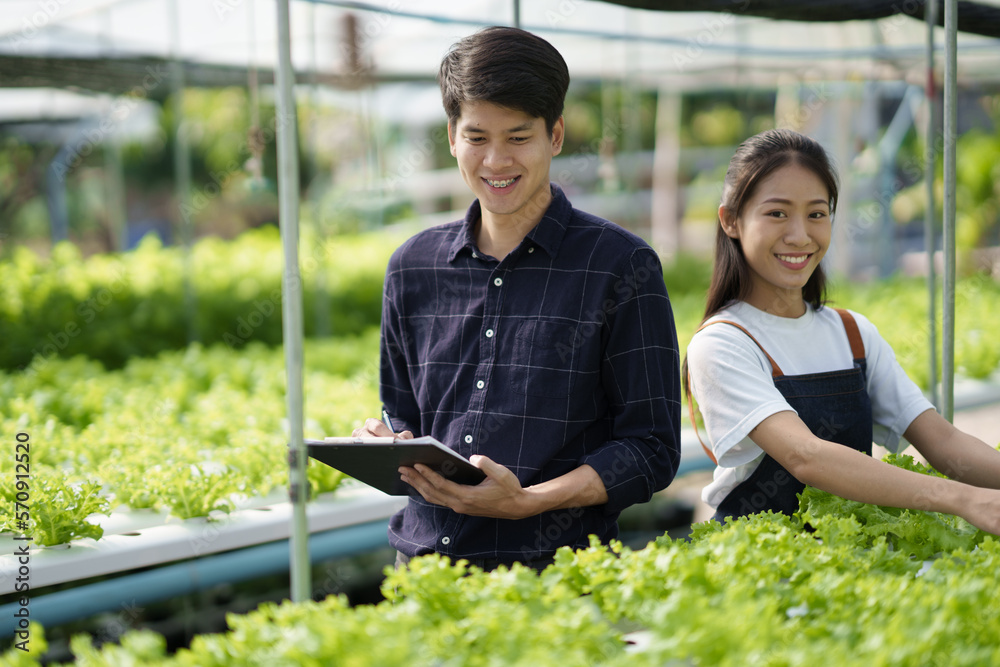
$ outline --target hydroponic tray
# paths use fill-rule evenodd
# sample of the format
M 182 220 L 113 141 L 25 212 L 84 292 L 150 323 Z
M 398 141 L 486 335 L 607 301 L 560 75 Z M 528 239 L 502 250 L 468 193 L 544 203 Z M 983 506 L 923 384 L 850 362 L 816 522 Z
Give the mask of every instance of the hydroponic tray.
M 255 499 L 232 512 L 207 519 L 169 520 L 164 513 L 137 511 L 115 512 L 99 521 L 106 532 L 100 540 L 87 538 L 52 547 L 37 547 L 30 549 L 27 564 L 31 589 L 202 556 L 290 538 L 293 508 L 290 502 L 279 500 L 282 495 Z M 405 505 L 407 498 L 390 496 L 368 487 L 346 483 L 335 492 L 314 499 L 307 506 L 308 531 L 315 533 L 387 518 Z M 0 537 L 0 594 L 13 593 L 21 564 L 16 553 L 20 546 L 31 543 L 15 540 L 13 535 L 5 534 Z

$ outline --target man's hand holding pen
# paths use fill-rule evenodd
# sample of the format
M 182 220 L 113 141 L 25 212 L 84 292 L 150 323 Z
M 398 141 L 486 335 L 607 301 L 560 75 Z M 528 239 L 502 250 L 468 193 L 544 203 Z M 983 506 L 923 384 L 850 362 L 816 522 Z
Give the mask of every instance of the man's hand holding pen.
M 410 439 L 414 437 L 413 433 L 408 430 L 400 432 L 396 432 L 392 425 L 392 422 L 387 412 L 383 408 L 381 421 L 374 418 L 368 418 L 361 427 L 354 429 L 351 437 L 394 437 L 402 439 Z

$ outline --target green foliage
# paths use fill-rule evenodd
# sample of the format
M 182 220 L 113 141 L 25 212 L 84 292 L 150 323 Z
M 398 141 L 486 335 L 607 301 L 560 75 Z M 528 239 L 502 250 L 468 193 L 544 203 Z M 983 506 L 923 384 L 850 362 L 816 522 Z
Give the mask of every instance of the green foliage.
M 45 635 L 44 627 L 34 621 L 30 621 L 27 630 L 29 641 L 22 646 L 28 650 L 12 648 L 7 652 L 0 654 L 0 667 L 30 667 L 39 665 L 49 648 Z M 15 637 L 14 642 L 20 642 L 24 639 Z
M 265 495 L 283 484 L 284 361 L 280 350 L 266 346 L 280 341 L 281 244 L 275 229 L 250 232 L 231 244 L 209 238 L 197 244 L 191 260 L 198 293 L 196 322 L 205 339 L 222 338 L 222 343 L 184 347 L 183 255 L 151 240 L 134 253 L 82 259 L 72 246 L 59 246 L 49 261 L 20 250 L 0 268 L 0 299 L 6 345 L 0 348 L 0 357 L 31 346 L 42 352 L 24 371 L 0 375 L 0 425 L 10 432 L 30 426 L 35 441 L 47 444 L 33 453 L 32 465 L 64 474 L 73 488 L 95 480 L 113 505 L 169 511 L 178 516 L 198 516 L 231 509 L 237 497 Z M 358 236 L 318 245 L 307 235 L 303 240 L 302 265 L 309 327 L 316 278 L 325 277 L 337 312 L 333 319 L 338 329 L 365 333 L 307 342 L 306 380 L 312 418 L 306 428 L 316 436 L 349 432 L 377 403 L 379 301 L 384 264 L 395 243 L 380 235 Z M 897 279 L 865 285 L 835 285 L 833 300 L 868 315 L 891 344 L 904 368 L 922 386 L 928 386 L 924 281 Z M 1000 287 L 985 275 L 960 280 L 956 289 L 959 335 L 955 350 L 960 373 L 973 377 L 988 377 L 1000 364 L 1000 340 L 989 334 L 1000 326 Z M 684 256 L 664 269 L 683 351 L 701 318 L 709 264 Z M 309 478 L 314 494 L 337 487 L 341 475 L 326 466 L 310 466 Z M 176 346 L 182 348 L 150 359 L 137 356 Z M 95 359 L 124 368 L 109 372 Z
M 229 615 L 229 632 L 195 637 L 190 647 L 167 656 L 162 638 L 146 630 L 127 633 L 120 644 L 94 648 L 89 637 L 76 636 L 70 644 L 78 665 L 164 665 L 210 667 L 245 665 L 348 665 L 360 667 L 529 665 L 533 666 L 792 665 L 981 666 L 1000 661 L 1000 598 L 995 593 L 995 577 L 1000 565 L 1000 543 L 992 535 L 975 542 L 963 538 L 928 561 L 905 542 L 891 542 L 889 536 L 907 533 L 906 524 L 926 525 L 918 512 L 887 517 L 885 535 L 869 535 L 853 506 L 832 498 L 821 507 L 802 508 L 817 532 L 805 531 L 800 518 L 764 513 L 720 523 L 699 524 L 687 541 L 662 537 L 639 550 L 593 540 L 587 549 L 557 551 L 555 562 L 540 574 L 518 565 L 489 572 L 435 554 L 413 559 L 404 569 L 387 568 L 382 588 L 384 602 L 351 607 L 342 595 L 317 602 L 266 604 L 246 615 Z M 0 664 L 32 665 L 36 659 L 10 653 L 0 657 Z M 912 461 L 895 457 L 892 463 L 920 470 Z M 954 526 L 941 527 L 960 535 Z
M 275 346 L 281 342 L 281 276 L 283 257 L 278 230 L 268 227 L 246 233 L 231 243 L 210 237 L 197 242 L 191 257 L 191 273 L 195 296 L 193 312 L 187 309 L 184 284 L 185 260 L 180 248 L 164 248 L 150 237 L 136 251 L 118 255 L 99 255 L 83 260 L 73 246 L 61 244 L 47 261 L 22 248 L 0 264 L 0 325 L 5 343 L 0 349 L 0 368 L 12 369 L 28 367 L 41 374 L 52 359 L 85 355 L 111 368 L 120 368 L 129 358 L 182 348 L 187 344 L 189 311 L 193 313 L 193 327 L 199 341 L 208 345 L 219 342 L 238 350 L 254 340 Z M 379 323 L 381 312 L 381 287 L 387 258 L 403 238 L 379 233 L 336 237 L 324 243 L 305 232 L 300 249 L 305 331 L 309 337 L 317 333 L 319 285 L 325 285 L 333 335 L 355 334 Z M 913 380 L 926 389 L 929 385 L 925 286 L 923 280 L 895 278 L 870 284 L 837 283 L 830 294 L 835 304 L 861 312 L 875 323 Z M 956 291 L 956 360 L 959 373 L 968 377 L 987 378 L 1000 364 L 1000 339 L 990 333 L 1000 328 L 1000 284 L 981 274 L 960 279 Z M 711 268 L 710 263 L 684 254 L 663 268 L 676 322 L 681 351 L 701 320 Z
M 189 648 L 165 657 L 163 643 L 149 631 L 125 634 L 120 645 L 95 649 L 86 635 L 74 638 L 71 647 L 79 665 L 169 664 L 196 667 L 220 667 L 224 665 L 272 666 L 339 665 L 391 667 L 397 665 L 449 665 L 475 667 L 533 666 L 550 664 L 556 655 L 562 666 L 589 666 L 621 653 L 622 645 L 618 632 L 605 621 L 591 602 L 579 597 L 552 598 L 535 572 L 521 567 L 487 574 L 431 556 L 414 562 L 410 570 L 389 577 L 407 592 L 397 595 L 397 601 L 351 608 L 344 597 L 330 597 L 320 602 L 265 604 L 251 614 L 229 616 L 229 633 L 196 637 Z
M 682 114 L 681 142 L 686 146 L 704 147 L 709 146 L 720 146 L 732 149 L 745 138 L 774 126 L 775 93 L 767 91 L 720 91 L 685 95 Z M 728 162 L 731 149 L 723 161 Z
M 873 547 L 879 544 L 886 544 L 894 550 L 921 560 L 929 559 L 958 550 L 971 550 L 988 536 L 961 518 L 953 515 L 872 505 L 846 500 L 808 486 L 800 497 L 800 517 L 815 528 L 817 536 L 828 542 L 846 535 L 861 547 Z M 922 474 L 942 476 L 934 470 L 914 461 L 911 456 L 890 454 L 885 460 L 891 464 Z
M 843 281 L 834 284 L 830 296 L 832 305 L 848 308 L 867 316 L 893 348 L 896 357 L 911 379 L 925 390 L 930 386 L 929 371 L 929 333 L 926 281 L 922 279 L 894 277 L 887 280 L 862 284 Z M 993 334 L 1000 326 L 1000 284 L 986 274 L 975 274 L 958 280 L 955 291 L 956 336 L 955 341 L 956 371 L 964 377 L 982 379 L 991 376 L 1000 366 L 1000 338 Z M 938 345 L 942 339 L 940 303 L 939 299 L 936 326 Z
M 712 267 L 711 263 L 691 254 L 677 254 L 672 262 L 665 264 L 663 268 L 665 283 L 672 301 L 683 296 L 693 295 L 701 300 L 703 310 L 711 277 Z
M 990 232 L 1000 227 L 1000 126 L 991 133 L 978 129 L 969 131 L 959 139 L 956 149 L 962 157 L 956 164 L 957 198 L 958 215 L 956 233 L 956 240 L 961 248 L 978 248 Z
M 102 530 L 87 517 L 119 507 L 164 511 L 179 519 L 231 511 L 242 498 L 265 496 L 287 484 L 287 451 L 284 352 L 253 342 L 237 352 L 221 345 L 161 353 L 158 358 L 134 358 L 122 370 L 106 371 L 96 362 L 79 357 L 67 360 L 54 359 L 39 369 L 0 375 L 0 428 L 6 433 L 31 433 L 31 512 L 35 542 L 52 545 L 81 537 L 100 538 Z M 362 336 L 306 341 L 306 437 L 348 433 L 377 406 L 378 330 L 370 327 Z M 313 496 L 335 490 L 344 476 L 328 467 L 311 461 L 307 472 Z M 14 506 L 13 465 L 3 464 L 0 491 L 6 508 Z M 3 529 L 14 529 L 5 512 Z
M 656 93 L 625 85 L 617 85 L 606 81 L 599 84 L 583 82 L 574 84 L 567 96 L 564 112 L 566 135 L 561 155 L 565 157 L 597 154 L 605 142 L 610 141 L 614 151 L 649 150 L 655 146 Z
M 17 481 L 13 473 L 0 475 L 0 500 L 6 509 L 0 520 L 0 532 L 6 532 L 29 535 L 34 543 L 41 546 L 48 546 L 65 543 L 75 539 L 87 537 L 98 539 L 103 535 L 103 528 L 87 519 L 95 514 L 108 514 L 110 505 L 107 499 L 101 495 L 101 484 L 93 481 L 69 482 L 58 470 L 31 465 L 32 474 Z M 23 523 L 18 520 L 23 513 L 30 519 Z M 19 492 L 22 500 L 17 502 Z
M 66 480 L 54 474 L 42 475 L 32 475 L 31 527 L 29 531 L 35 544 L 43 546 L 62 544 L 75 539 L 88 537 L 98 539 L 103 535 L 103 528 L 86 520 L 93 514 L 108 514 L 110 504 L 106 498 L 100 496 L 101 484 L 91 481 L 69 485 Z
M 161 494 L 164 506 L 169 510 L 171 515 L 181 519 L 209 516 L 213 510 L 228 512 L 234 509 L 233 497 L 238 489 L 237 478 L 227 470 L 208 470 L 212 466 L 206 465 L 201 466 L 193 465 L 158 469 L 160 474 L 153 477 L 152 485 L 167 492 Z
M 44 181 L 45 166 L 58 149 L 50 146 L 37 148 L 15 137 L 0 135 L 0 239 L 7 239 L 16 234 L 28 234 L 33 235 L 43 230 L 42 224 L 47 222 L 47 213 L 44 209 L 41 198 L 36 196 Z
M 7 261 L 0 262 L 0 324 L 4 345 L 0 347 L 0 369 L 34 368 L 39 371 L 54 358 L 84 354 L 112 368 L 121 368 L 130 357 L 150 355 L 187 346 L 189 328 L 203 344 L 221 342 L 237 350 L 253 340 L 276 346 L 281 343 L 283 253 L 277 228 L 267 227 L 246 233 L 232 243 L 209 237 L 194 244 L 189 271 L 182 248 L 163 248 L 155 237 L 147 237 L 137 250 L 123 254 L 94 256 L 84 260 L 72 244 L 60 244 L 46 261 L 20 246 Z M 322 242 L 304 233 L 300 253 L 305 328 L 307 336 L 316 332 L 319 279 L 326 285 L 326 303 L 333 334 L 356 334 L 380 321 L 381 289 L 387 257 L 400 241 L 381 234 L 368 237 L 333 238 Z M 189 273 L 194 301 L 189 307 L 184 276 Z
M 981 247 L 987 242 L 995 242 L 1000 229 L 1000 94 L 982 99 L 993 119 L 994 129 L 973 128 L 958 138 L 955 151 L 961 157 L 956 164 L 956 243 L 960 250 L 969 250 Z M 896 220 L 903 223 L 923 219 L 927 204 L 922 172 L 924 146 L 919 142 L 912 156 L 897 156 L 897 161 L 912 167 L 902 169 L 905 176 L 920 175 L 921 179 L 897 192 L 892 203 L 892 211 Z M 942 220 L 944 195 L 943 163 L 939 153 L 943 146 L 938 145 L 937 173 L 935 179 L 936 220 Z M 920 165 L 916 170 L 911 166 Z
M 741 110 L 725 105 L 719 105 L 709 110 L 696 112 L 691 121 L 691 131 L 693 138 L 698 144 L 714 146 L 718 145 L 729 146 L 739 143 L 744 132 L 744 116 Z

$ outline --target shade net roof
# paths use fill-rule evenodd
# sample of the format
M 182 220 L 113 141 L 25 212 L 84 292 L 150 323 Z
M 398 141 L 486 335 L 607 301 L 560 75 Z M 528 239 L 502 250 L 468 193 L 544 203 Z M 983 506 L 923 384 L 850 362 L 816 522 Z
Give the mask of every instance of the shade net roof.
M 908 16 L 925 21 L 928 3 L 923 0 L 910 0 L 906 2 L 895 0 L 807 0 L 803 1 L 773 0 L 700 0 L 693 2 L 682 0 L 605 0 L 614 4 L 634 8 L 658 11 L 706 11 L 738 13 L 743 15 L 804 22 L 837 22 L 881 19 L 894 16 Z M 963 1 L 957 2 L 957 30 L 964 32 L 993 37 L 1000 37 L 1000 8 L 985 2 Z M 936 0 L 936 6 L 932 8 L 938 25 L 944 26 L 944 0 Z
M 564 53 L 575 76 L 596 77 L 629 75 L 700 79 L 703 74 L 742 65 L 798 72 L 818 63 L 883 60 L 905 65 L 922 61 L 924 39 L 923 4 L 915 1 L 787 2 L 776 0 L 618 0 L 609 3 L 578 0 L 535 0 L 520 3 L 521 26 L 544 35 Z M 61 85 L 124 91 L 154 62 L 176 57 L 188 63 L 193 84 L 216 85 L 240 78 L 248 64 L 267 70 L 276 62 L 275 0 L 51 0 L 0 0 L 0 86 Z M 293 63 L 300 72 L 315 71 L 334 80 L 350 69 L 344 15 L 354 14 L 358 62 L 369 67 L 372 75 L 392 80 L 433 77 L 441 56 L 452 43 L 481 25 L 514 22 L 511 0 L 469 0 L 459 3 L 442 0 L 347 2 L 292 0 Z M 1000 12 L 1000 2 L 959 2 L 960 46 L 968 54 L 1000 55 Z
M 641 86 L 668 86 L 677 90 L 741 88 L 818 80 L 903 80 L 921 85 L 926 79 L 926 29 L 921 2 L 781 2 L 777 0 L 627 0 L 612 2 L 581 0 L 534 0 L 520 3 L 520 25 L 549 39 L 566 57 L 574 81 L 627 78 Z M 277 51 L 274 0 L 0 0 L 0 121 L 53 114 L 49 96 L 37 96 L 34 112 L 30 103 L 11 104 L 15 96 L 26 97 L 25 89 L 75 91 L 91 96 L 139 93 L 154 99 L 168 95 L 171 62 L 180 62 L 188 86 L 247 86 L 251 71 L 262 86 L 272 83 Z M 378 97 L 371 111 L 418 123 L 440 116 L 440 100 L 431 87 L 441 58 L 451 44 L 481 26 L 514 23 L 514 3 L 510 0 L 435 0 L 348 2 L 329 0 L 291 0 L 292 57 L 297 83 L 315 83 L 327 90 L 343 90 L 371 84 L 394 84 L 395 93 Z M 1000 0 L 959 3 L 959 23 L 974 29 L 959 34 L 959 81 L 1000 86 L 1000 41 L 992 36 L 1000 16 Z M 943 51 L 944 33 L 938 29 L 936 43 Z

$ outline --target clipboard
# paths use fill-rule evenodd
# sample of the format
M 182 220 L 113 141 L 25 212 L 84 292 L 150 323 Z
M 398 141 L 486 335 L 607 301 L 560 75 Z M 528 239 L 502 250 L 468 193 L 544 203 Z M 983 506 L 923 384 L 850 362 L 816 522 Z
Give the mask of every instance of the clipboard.
M 477 484 L 486 478 L 486 474 L 467 459 L 430 436 L 407 439 L 388 437 L 329 437 L 322 440 L 304 440 L 308 456 L 319 461 L 390 495 L 408 495 L 415 490 L 402 480 L 397 468 L 401 466 L 412 466 L 416 463 L 424 464 L 450 481 L 463 484 Z

